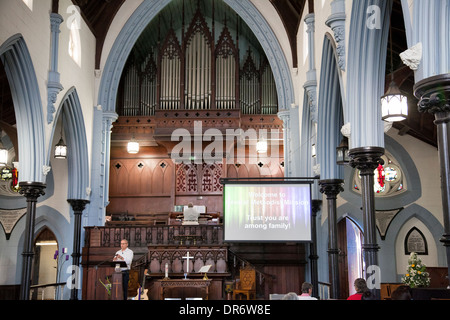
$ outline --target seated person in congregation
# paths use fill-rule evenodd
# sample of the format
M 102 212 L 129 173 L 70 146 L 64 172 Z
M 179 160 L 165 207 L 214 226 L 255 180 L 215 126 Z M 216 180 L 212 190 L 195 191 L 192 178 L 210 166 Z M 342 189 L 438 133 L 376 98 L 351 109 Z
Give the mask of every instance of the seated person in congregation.
M 188 206 L 189 207 L 185 209 L 183 213 L 183 224 L 192 225 L 198 225 L 198 220 L 199 214 L 195 208 L 194 207 L 192 203 L 189 203 Z

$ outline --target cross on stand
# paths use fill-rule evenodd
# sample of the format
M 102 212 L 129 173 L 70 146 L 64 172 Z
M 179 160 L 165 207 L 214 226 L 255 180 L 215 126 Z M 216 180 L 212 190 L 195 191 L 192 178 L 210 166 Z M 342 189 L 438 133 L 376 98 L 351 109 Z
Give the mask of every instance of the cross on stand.
M 185 273 L 184 272 L 185 278 L 183 279 L 187 280 L 187 275 L 189 272 L 189 264 L 190 266 L 189 260 L 194 258 L 190 256 L 188 251 L 186 255 L 186 256 L 181 258 L 186 259 L 187 263 L 187 269 Z

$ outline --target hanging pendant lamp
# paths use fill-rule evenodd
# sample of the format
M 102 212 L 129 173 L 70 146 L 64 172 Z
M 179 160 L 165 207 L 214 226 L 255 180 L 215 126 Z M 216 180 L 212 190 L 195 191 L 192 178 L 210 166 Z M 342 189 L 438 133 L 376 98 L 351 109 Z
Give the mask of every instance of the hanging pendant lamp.
M 55 147 L 54 158 L 57 159 L 66 159 L 67 157 L 67 145 L 65 144 L 63 139 L 62 136 L 61 137 L 58 143 Z
M 382 120 L 389 122 L 395 122 L 402 121 L 406 119 L 408 114 L 408 104 L 407 97 L 403 95 L 394 80 L 393 62 L 393 58 L 392 41 L 393 43 L 391 27 L 390 25 L 390 43 L 391 77 L 391 82 L 387 91 L 384 96 L 381 97 L 382 116 Z

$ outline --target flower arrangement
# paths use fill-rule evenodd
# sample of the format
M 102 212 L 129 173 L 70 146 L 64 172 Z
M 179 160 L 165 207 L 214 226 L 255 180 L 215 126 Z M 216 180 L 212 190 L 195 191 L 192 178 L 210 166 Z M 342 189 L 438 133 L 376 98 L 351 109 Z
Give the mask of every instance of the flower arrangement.
M 430 284 L 430 279 L 429 274 L 426 270 L 426 266 L 422 262 L 420 258 L 419 259 L 416 252 L 412 252 L 408 260 L 409 265 L 407 269 L 407 273 L 405 275 L 402 279 L 402 283 L 408 285 L 412 288 L 421 287 L 428 287 Z

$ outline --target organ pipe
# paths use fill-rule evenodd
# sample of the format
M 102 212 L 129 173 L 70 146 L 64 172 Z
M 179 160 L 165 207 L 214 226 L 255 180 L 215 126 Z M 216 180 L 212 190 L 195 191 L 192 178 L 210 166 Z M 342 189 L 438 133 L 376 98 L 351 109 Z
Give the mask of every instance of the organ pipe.
M 187 37 L 183 29 L 180 41 L 172 29 L 163 40 L 163 45 L 155 48 L 154 52 L 150 52 L 143 62 L 139 64 L 135 61 L 128 63 L 123 75 L 120 87 L 120 105 L 118 109 L 121 116 L 141 116 L 154 115 L 156 109 L 167 110 L 201 110 L 214 109 L 229 110 L 239 108 L 243 114 L 276 114 L 278 110 L 277 94 L 273 74 L 264 55 L 260 54 L 245 41 L 239 41 L 238 29 L 240 24 L 236 25 L 236 38 L 234 42 L 225 23 L 218 42 L 210 44 L 204 30 L 198 29 Z M 242 44 L 248 46 L 247 53 L 241 63 L 238 46 Z

